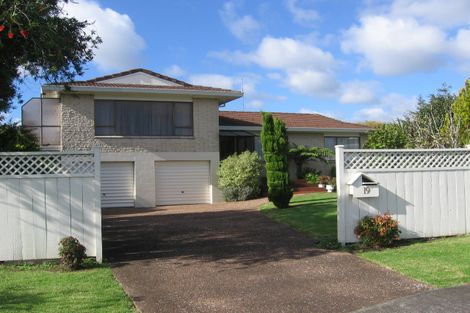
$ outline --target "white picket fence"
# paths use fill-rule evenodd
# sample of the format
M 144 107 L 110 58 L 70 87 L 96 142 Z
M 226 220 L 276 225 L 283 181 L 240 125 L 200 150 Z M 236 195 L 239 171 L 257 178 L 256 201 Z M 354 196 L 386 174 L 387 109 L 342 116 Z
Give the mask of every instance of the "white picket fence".
M 48 259 L 58 258 L 58 241 L 67 236 L 74 236 L 86 247 L 88 256 L 95 256 L 98 261 L 102 260 L 101 216 L 100 199 L 100 170 L 99 151 L 91 152 L 28 152 L 0 153 L 0 261 L 10 261 Z
M 402 231 L 401 238 L 435 237 L 457 235 L 470 233 L 470 149 L 391 150 L 345 150 L 343 146 L 336 146 L 336 158 L 338 209 L 338 241 L 343 244 L 357 241 L 353 231 L 359 220 L 365 216 L 388 213 L 396 218 Z M 358 173 L 362 173 L 378 183 L 378 197 L 356 197 L 350 194 L 351 187 L 348 183 L 352 177 L 357 177 Z M 370 192 L 369 186 L 363 186 L 367 188 L 366 192 Z

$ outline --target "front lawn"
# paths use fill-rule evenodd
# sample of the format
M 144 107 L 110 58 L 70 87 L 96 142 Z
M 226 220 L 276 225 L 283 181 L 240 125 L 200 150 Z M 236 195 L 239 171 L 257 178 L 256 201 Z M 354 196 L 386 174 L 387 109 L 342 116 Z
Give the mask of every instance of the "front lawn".
M 420 242 L 404 242 L 401 247 L 387 249 L 380 251 L 370 251 L 358 253 L 361 257 L 399 272 L 404 275 L 437 287 L 449 287 L 467 283 L 470 283 L 470 236 L 462 236 L 458 237 L 436 239 Z
M 310 194 L 292 197 L 289 209 L 278 209 L 274 207 L 272 203 L 265 204 L 261 208 L 261 212 L 265 214 L 269 217 L 281 223 L 286 224 L 295 229 L 308 235 L 318 241 L 318 246 L 326 248 L 337 246 L 337 219 L 336 210 L 337 206 L 336 197 L 336 193 L 314 193 Z
M 437 287 L 450 287 L 470 282 L 470 236 L 463 236 L 430 240 L 400 241 L 398 247 L 386 249 L 379 251 L 361 251 L 357 245 L 349 246 L 349 250 L 354 252 L 360 257 L 397 271 L 409 277 Z M 318 246 L 325 248 L 337 248 L 336 231 L 336 193 L 313 193 L 306 195 L 292 197 L 291 207 L 284 209 L 277 209 L 270 203 L 264 205 L 259 209 L 270 218 L 282 223 L 286 224 L 318 241 Z
M 105 266 L 97 266 L 93 268 L 72 272 L 62 272 L 57 265 L 44 264 L 42 265 L 0 265 L 0 312 L 27 312 L 50 313 L 55 312 L 59 313 L 66 312 L 135 312 L 132 303 L 114 278 L 110 268 Z

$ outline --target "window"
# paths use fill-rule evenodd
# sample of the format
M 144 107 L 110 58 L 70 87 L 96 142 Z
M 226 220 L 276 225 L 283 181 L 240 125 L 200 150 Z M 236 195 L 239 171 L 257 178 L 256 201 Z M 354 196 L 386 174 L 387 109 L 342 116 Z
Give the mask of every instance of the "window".
M 193 136 L 193 107 L 192 103 L 182 102 L 161 102 L 139 101 L 109 100 L 95 100 L 95 136 Z
M 222 160 L 235 153 L 241 153 L 245 151 L 249 151 L 253 152 L 255 149 L 255 136 L 220 136 L 220 156 L 221 160 Z
M 347 149 L 359 149 L 360 147 L 360 138 L 358 137 L 337 137 L 325 136 L 324 139 L 324 143 L 325 147 L 330 149 L 334 151 L 335 147 L 335 145 L 343 145 Z

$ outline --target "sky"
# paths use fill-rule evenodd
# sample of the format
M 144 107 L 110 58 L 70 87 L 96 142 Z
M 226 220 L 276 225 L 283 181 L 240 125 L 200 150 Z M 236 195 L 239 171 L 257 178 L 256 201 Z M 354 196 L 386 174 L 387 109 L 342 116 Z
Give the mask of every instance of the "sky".
M 274 0 L 270 1 L 240 0 L 142 0 L 138 1 L 118 0 L 77 0 L 64 8 L 68 15 L 94 22 L 92 27 L 104 41 L 95 52 L 95 60 L 86 65 L 86 74 L 76 80 L 88 79 L 140 67 L 171 76 L 195 84 L 240 90 L 245 94 L 244 98 L 228 103 L 223 110 L 317 113 L 348 121 L 391 121 L 414 109 L 419 96 L 427 97 L 446 82 L 456 93 L 470 73 L 470 0 Z M 40 83 L 29 80 L 20 87 L 24 100 L 40 95 Z M 19 120 L 21 113 L 18 105 L 8 116 L 13 120 Z

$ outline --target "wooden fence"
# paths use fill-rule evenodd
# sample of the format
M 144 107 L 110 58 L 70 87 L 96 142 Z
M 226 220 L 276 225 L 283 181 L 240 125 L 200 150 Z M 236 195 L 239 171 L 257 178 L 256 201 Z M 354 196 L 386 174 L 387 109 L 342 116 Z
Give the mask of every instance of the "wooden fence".
M 36 260 L 58 258 L 58 241 L 67 236 L 74 236 L 86 247 L 88 256 L 95 256 L 100 263 L 102 256 L 102 252 L 99 163 L 99 151 L 91 152 L 38 152 L 16 153 L 0 153 L 0 261 Z
M 401 238 L 435 237 L 465 234 L 470 233 L 470 149 L 391 150 L 345 150 L 343 146 L 336 146 L 337 187 L 338 201 L 338 241 L 342 243 L 355 242 L 354 228 L 363 216 L 388 213 L 396 218 L 402 231 Z

